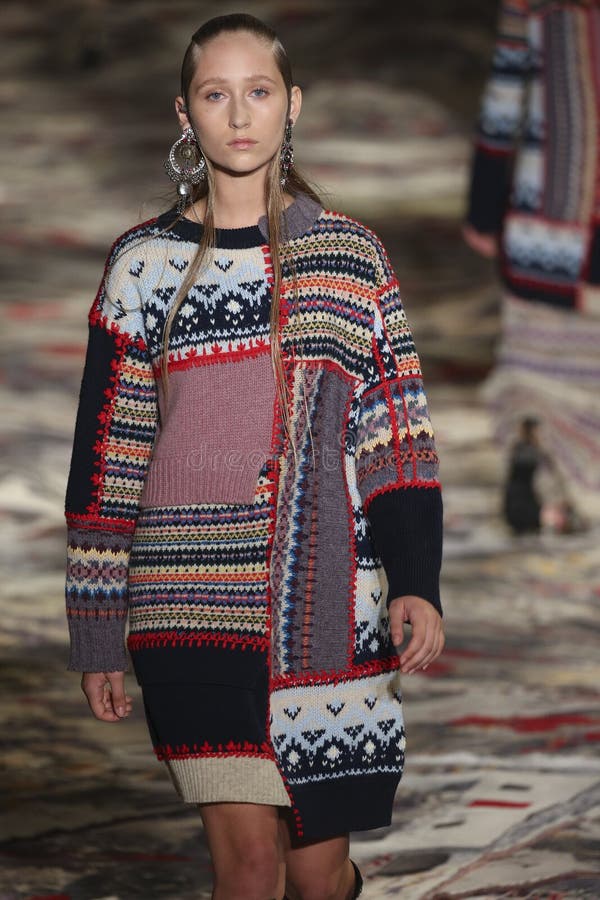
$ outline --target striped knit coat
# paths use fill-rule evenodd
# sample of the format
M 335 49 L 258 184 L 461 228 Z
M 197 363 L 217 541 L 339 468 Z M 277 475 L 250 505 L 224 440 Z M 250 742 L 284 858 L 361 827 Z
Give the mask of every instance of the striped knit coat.
M 275 760 L 289 795 L 298 836 L 314 838 L 388 824 L 404 758 L 404 734 L 397 654 L 390 640 L 387 602 L 398 595 L 419 594 L 439 609 L 442 507 L 437 458 L 418 358 L 400 299 L 398 282 L 379 238 L 362 224 L 300 195 L 285 214 L 296 277 L 287 263 L 283 271 L 281 337 L 297 459 L 283 431 L 281 411 L 274 391 L 267 416 L 239 405 L 240 428 L 228 432 L 236 447 L 249 429 L 254 446 L 267 451 L 234 485 L 217 466 L 212 482 L 174 467 L 162 449 L 197 421 L 208 431 L 228 410 L 202 407 L 216 372 L 246 373 L 237 383 L 241 393 L 254 378 L 263 386 L 271 370 L 268 331 L 208 345 L 203 338 L 201 312 L 213 320 L 225 300 L 223 284 L 236 265 L 235 252 L 215 251 L 211 277 L 191 290 L 170 343 L 169 366 L 175 394 L 167 416 L 160 378 L 162 331 L 168 310 L 196 247 L 187 237 L 191 223 L 164 229 L 174 217 L 153 219 L 120 236 L 110 252 L 105 277 L 89 312 L 89 337 L 65 507 L 68 535 L 66 598 L 71 638 L 70 669 L 88 671 L 126 670 L 125 625 L 129 615 L 128 646 L 139 682 L 160 678 L 218 678 L 218 671 L 238 671 L 241 684 L 260 653 L 268 659 L 269 739 L 264 747 L 218 747 L 219 755 L 264 755 Z M 196 498 L 212 502 L 256 499 L 267 548 L 268 579 L 253 603 L 220 596 L 218 604 L 187 605 L 165 566 L 163 583 L 147 584 L 152 542 L 183 517 L 193 526 L 205 508 L 193 504 Z M 266 296 L 262 280 L 241 271 L 236 283 L 254 303 Z M 272 277 L 265 217 L 258 223 L 266 237 L 255 258 L 270 285 Z M 219 579 L 219 569 L 196 573 L 188 566 L 177 571 L 179 586 L 197 577 Z M 260 575 L 250 567 L 240 571 L 250 597 Z
M 507 289 L 512 295 L 595 316 L 600 316 L 600 172 L 598 167 L 600 124 L 600 7 L 597 2 L 555 2 L 551 0 L 502 0 L 493 63 L 484 93 L 475 144 L 467 217 L 470 224 L 483 233 L 501 233 L 501 270 Z

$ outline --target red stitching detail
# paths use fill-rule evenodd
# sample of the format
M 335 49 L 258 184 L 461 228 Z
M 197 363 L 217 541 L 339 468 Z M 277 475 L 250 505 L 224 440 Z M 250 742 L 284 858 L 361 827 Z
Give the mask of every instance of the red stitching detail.
M 345 671 L 312 673 L 303 675 L 290 674 L 277 676 L 273 681 L 273 690 L 281 690 L 301 686 L 312 686 L 324 684 L 338 684 L 376 675 L 397 669 L 400 664 L 399 658 L 396 653 L 393 657 L 372 661 L 351 667 Z
M 392 484 L 377 489 L 367 500 L 363 505 L 363 511 L 368 515 L 368 509 L 373 499 L 381 494 L 397 490 L 404 490 L 405 488 L 414 487 L 421 489 L 437 489 L 441 490 L 441 482 L 437 481 L 425 482 L 416 481 L 410 482 L 404 482 L 401 484 Z
M 507 157 L 512 156 L 514 152 L 514 148 L 500 148 L 488 146 L 481 140 L 477 140 L 475 143 L 475 148 L 485 154 L 491 156 Z
M 357 385 L 361 383 L 361 379 L 357 376 L 351 374 L 340 364 L 334 360 L 323 358 L 317 359 L 306 359 L 298 364 L 299 368 L 311 368 L 332 370 L 350 384 Z
M 237 742 L 231 740 L 226 743 L 220 743 L 214 746 L 206 741 L 200 746 L 196 743 L 189 745 L 185 744 L 173 746 L 169 744 L 163 745 L 155 745 L 153 749 L 157 757 L 161 761 L 172 759 L 229 757 L 264 758 L 273 760 L 273 749 L 266 741 L 259 745 L 247 741 Z
M 74 528 L 83 528 L 88 530 L 111 533 L 134 533 L 136 521 L 103 517 L 93 514 L 78 514 L 66 512 L 65 516 L 68 526 Z
M 217 344 L 212 345 L 212 352 L 207 352 L 205 347 L 200 354 L 196 348 L 192 347 L 185 351 L 185 357 L 181 357 L 182 351 L 176 351 L 169 353 L 168 362 L 169 371 L 174 370 L 185 370 L 201 366 L 227 363 L 240 358 L 252 358 L 264 355 L 270 352 L 270 344 L 266 338 L 248 339 L 248 342 L 240 342 L 235 350 L 224 350 Z M 161 363 L 153 365 L 153 373 L 158 376 L 161 372 Z M 254 343 L 255 347 L 245 345 Z
M 557 285 L 540 280 L 517 275 L 512 269 L 510 261 L 505 256 L 505 261 L 503 265 L 503 272 L 507 280 L 535 288 L 539 288 L 550 293 L 562 293 L 571 298 L 575 296 L 576 290 L 574 285 Z
M 208 644 L 245 650 L 249 648 L 253 651 L 268 649 L 268 638 L 261 636 L 248 636 L 234 634 L 230 635 L 213 632 L 202 632 L 194 631 L 183 634 L 175 631 L 165 631 L 163 632 L 140 632 L 130 633 L 127 640 L 127 646 L 129 650 L 134 652 L 138 650 L 156 648 L 156 647 L 198 646 Z
M 413 374 L 399 375 L 394 378 L 387 379 L 387 383 L 392 384 L 397 383 L 401 383 L 408 380 L 417 380 L 423 382 L 423 377 L 420 368 L 417 373 Z M 363 392 L 361 396 L 361 402 L 367 396 L 377 390 L 381 390 L 383 384 L 378 384 Z
M 93 466 L 99 468 L 99 472 L 91 475 L 91 481 L 98 487 L 91 491 L 91 495 L 96 497 L 95 505 L 97 510 L 102 502 L 105 475 L 107 469 L 106 456 L 109 434 L 117 398 L 121 368 L 127 347 L 123 344 L 117 348 L 121 351 L 118 359 L 111 360 L 111 366 L 116 374 L 109 379 L 113 386 L 108 388 L 104 392 L 107 399 L 98 416 L 98 420 L 103 427 L 96 432 L 101 436 L 101 441 L 96 443 L 95 450 L 99 444 L 98 459 L 94 461 Z M 86 509 L 91 512 L 96 510 L 91 503 Z

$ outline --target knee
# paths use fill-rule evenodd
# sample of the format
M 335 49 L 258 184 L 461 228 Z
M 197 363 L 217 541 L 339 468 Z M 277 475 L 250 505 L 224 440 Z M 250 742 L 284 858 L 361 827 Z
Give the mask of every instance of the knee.
M 244 900 L 263 900 L 276 897 L 280 870 L 280 857 L 277 843 L 257 840 L 249 837 L 247 842 L 236 849 L 215 873 L 215 882 L 228 897 Z

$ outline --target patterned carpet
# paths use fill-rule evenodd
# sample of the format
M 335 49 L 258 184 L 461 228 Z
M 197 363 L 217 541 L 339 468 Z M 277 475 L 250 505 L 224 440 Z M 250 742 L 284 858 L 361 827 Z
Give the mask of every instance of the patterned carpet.
M 490 10 L 476 17 L 469 3 L 457 3 L 452 25 L 431 1 L 427 26 L 412 18 L 409 37 L 390 19 L 398 42 L 376 44 L 368 12 L 382 5 L 333 2 L 321 19 L 310 0 L 287 6 L 273 1 L 253 5 L 257 13 L 278 19 L 313 56 L 302 61 L 306 116 L 297 151 L 317 179 L 383 236 L 398 272 L 426 375 L 431 413 L 442 462 L 446 533 L 443 584 L 448 649 L 428 673 L 403 678 L 408 758 L 390 829 L 353 835 L 352 854 L 365 873 L 365 900 L 400 896 L 412 900 L 519 897 L 540 900 L 600 897 L 600 618 L 600 534 L 510 538 L 498 516 L 503 461 L 494 446 L 477 384 L 489 366 L 497 324 L 497 291 L 491 267 L 474 259 L 460 243 L 459 222 L 468 154 L 468 120 L 489 44 Z M 210 897 L 210 867 L 197 812 L 179 804 L 164 769 L 154 760 L 133 678 L 134 714 L 114 727 L 99 724 L 89 714 L 75 674 L 67 673 L 63 598 L 65 528 L 62 507 L 86 335 L 85 318 L 111 238 L 138 217 L 139 197 L 156 196 L 155 181 L 172 134 L 160 104 L 171 94 L 163 88 L 140 97 L 140 124 L 131 122 L 132 85 L 141 75 L 122 50 L 142 20 L 159 48 L 152 84 L 173 76 L 170 53 L 178 51 L 190 29 L 192 4 L 177 0 L 167 21 L 158 2 L 123 4 L 79 4 L 105 31 L 80 24 L 77 4 L 60 3 L 50 23 L 34 3 L 6 3 L 7 45 L 2 61 L 7 155 L 0 171 L 5 225 L 1 237 L 3 279 L 0 394 L 2 408 L 0 638 L 3 696 L 0 712 L 0 900 L 198 900 Z M 313 66 L 335 24 L 344 21 L 349 65 L 341 52 L 320 75 Z M 399 41 L 410 61 L 421 55 L 412 70 L 393 54 Z M 217 4 L 203 3 L 201 19 L 215 11 Z M 326 115 L 336 97 L 336 121 Z M 76 29 L 62 28 L 72 12 Z M 431 59 L 444 61 L 436 75 Z

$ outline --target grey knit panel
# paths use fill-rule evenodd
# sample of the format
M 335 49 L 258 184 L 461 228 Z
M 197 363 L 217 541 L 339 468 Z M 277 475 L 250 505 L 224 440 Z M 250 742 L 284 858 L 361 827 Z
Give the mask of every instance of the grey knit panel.
M 125 618 L 113 618 L 109 620 L 75 619 L 70 617 L 68 621 L 70 637 L 70 650 L 68 670 L 82 672 L 112 672 L 129 670 L 128 658 L 125 647 Z
M 323 207 L 306 194 L 298 194 L 291 205 L 285 210 L 282 217 L 282 235 L 284 239 L 294 240 L 308 232 L 323 211 Z M 262 216 L 257 223 L 267 242 L 269 238 L 268 220 L 267 216 Z

